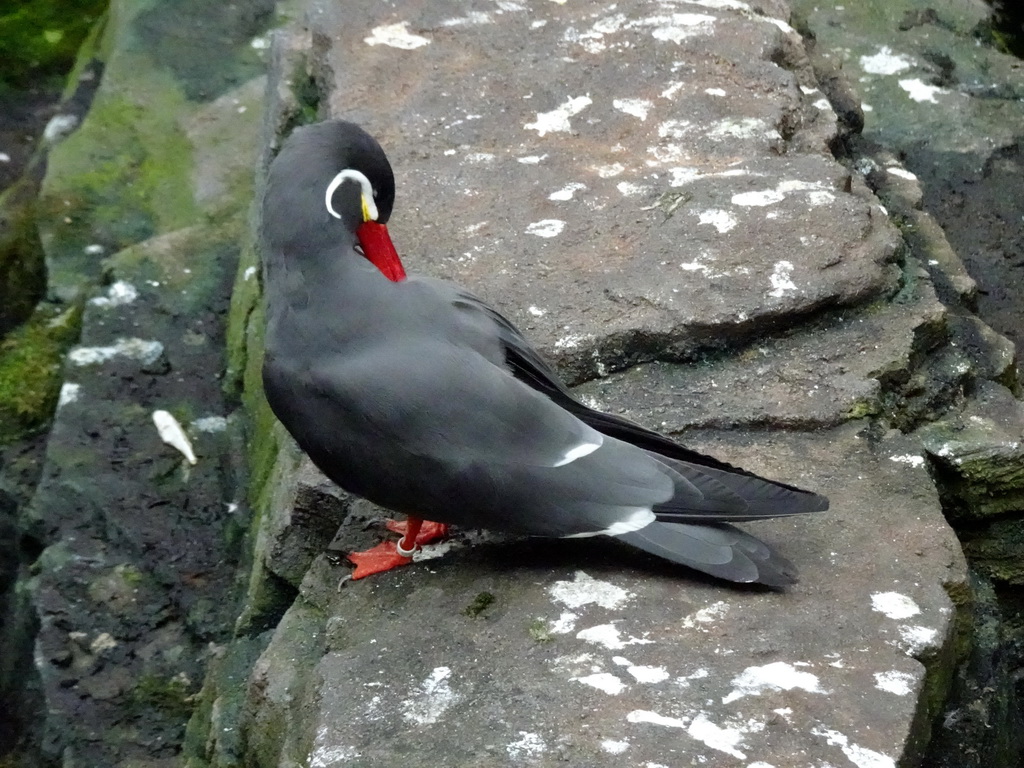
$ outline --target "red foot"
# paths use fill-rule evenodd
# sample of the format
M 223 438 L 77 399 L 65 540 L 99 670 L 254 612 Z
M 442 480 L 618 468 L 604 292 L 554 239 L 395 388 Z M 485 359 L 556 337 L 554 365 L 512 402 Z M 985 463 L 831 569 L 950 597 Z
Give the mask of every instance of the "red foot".
M 386 541 L 366 551 L 349 553 L 347 558 L 357 566 L 351 577 L 356 580 L 379 573 L 385 572 L 412 562 L 412 553 L 421 546 L 446 538 L 448 534 L 448 525 L 434 522 L 410 516 L 405 522 L 387 520 L 386 527 L 390 530 L 403 536 L 399 542 Z M 410 536 L 414 539 L 412 543 L 407 542 Z
M 396 543 L 392 541 L 385 541 L 368 550 L 361 552 L 350 552 L 346 558 L 357 566 L 351 577 L 354 581 L 376 574 L 385 572 L 412 562 L 412 557 L 403 556 L 398 553 Z
M 449 525 L 430 521 L 421 521 L 419 531 L 416 535 L 416 545 L 421 546 L 433 543 L 448 538 Z M 405 537 L 408 531 L 410 521 L 402 521 L 388 520 L 385 525 L 387 529 Z

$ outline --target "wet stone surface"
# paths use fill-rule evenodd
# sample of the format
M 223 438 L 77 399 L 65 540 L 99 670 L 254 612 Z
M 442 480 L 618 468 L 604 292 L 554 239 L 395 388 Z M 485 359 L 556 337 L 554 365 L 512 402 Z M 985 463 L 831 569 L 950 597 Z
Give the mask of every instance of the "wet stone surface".
M 456 15 L 411 2 L 388 10 L 361 4 L 340 18 L 327 3 L 313 3 L 308 68 L 324 81 L 326 115 L 359 121 L 380 139 L 395 167 L 399 194 L 389 226 L 408 269 L 457 279 L 502 309 L 578 384 L 578 395 L 645 424 L 685 434 L 687 445 L 751 470 L 820 491 L 833 499 L 828 513 L 748 526 L 800 566 L 802 582 L 786 592 L 735 589 L 659 563 L 611 542 L 490 539 L 466 533 L 406 569 L 338 588 L 350 570 L 335 552 L 316 557 L 249 679 L 246 758 L 254 765 L 615 765 L 914 765 L 963 645 L 956 624 L 966 578 L 963 555 L 944 519 L 918 440 L 863 420 L 919 397 L 923 414 L 941 387 L 949 399 L 995 356 L 940 352 L 958 327 L 863 179 L 834 160 L 828 148 L 843 132 L 780 5 L 696 3 L 670 8 L 629 3 L 607 8 L 485 3 Z M 306 465 L 291 492 L 301 503 L 277 508 L 265 525 L 264 567 L 289 579 L 325 532 L 306 507 L 331 489 Z M 383 512 L 340 495 L 324 507 L 347 517 L 330 550 L 364 547 L 381 535 Z

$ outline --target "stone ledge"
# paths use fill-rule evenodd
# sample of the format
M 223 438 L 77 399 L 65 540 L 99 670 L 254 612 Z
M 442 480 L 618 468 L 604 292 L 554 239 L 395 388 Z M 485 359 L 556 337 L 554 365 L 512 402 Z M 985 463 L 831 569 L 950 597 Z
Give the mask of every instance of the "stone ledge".
M 319 558 L 306 576 L 299 599 L 283 620 L 249 685 L 254 721 L 280 736 L 261 739 L 248 758 L 258 766 L 350 759 L 366 765 L 391 765 L 398 755 L 408 765 L 574 765 L 681 764 L 733 765 L 737 759 L 789 766 L 843 763 L 843 754 L 872 755 L 876 766 L 912 764 L 950 679 L 956 648 L 956 609 L 948 594 L 964 590 L 965 567 L 957 542 L 943 521 L 924 464 L 904 461 L 916 443 L 896 434 L 874 443 L 850 425 L 817 434 L 703 433 L 690 444 L 762 473 L 814 485 L 833 499 L 833 510 L 819 515 L 749 526 L 801 566 L 802 582 L 785 593 L 730 589 L 609 543 L 528 540 L 476 546 L 338 590 L 339 577 L 348 571 Z

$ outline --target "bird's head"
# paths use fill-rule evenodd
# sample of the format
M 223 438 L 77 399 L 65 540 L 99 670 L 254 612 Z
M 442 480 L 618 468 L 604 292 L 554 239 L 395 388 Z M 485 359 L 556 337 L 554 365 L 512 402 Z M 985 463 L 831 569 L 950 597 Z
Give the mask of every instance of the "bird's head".
M 357 125 L 346 121 L 332 120 L 298 128 L 288 138 L 270 166 L 263 203 L 263 234 L 270 249 L 283 253 L 314 252 L 358 241 L 365 256 L 392 280 L 402 279 L 404 273 L 385 226 L 392 212 L 395 194 L 394 175 L 387 157 L 377 141 Z

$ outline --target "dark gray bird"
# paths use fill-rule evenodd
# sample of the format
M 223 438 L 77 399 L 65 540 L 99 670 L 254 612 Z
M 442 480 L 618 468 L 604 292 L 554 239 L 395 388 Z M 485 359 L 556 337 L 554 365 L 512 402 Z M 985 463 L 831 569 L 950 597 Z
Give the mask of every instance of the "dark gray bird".
M 635 547 L 723 579 L 781 587 L 795 581 L 796 569 L 787 559 L 730 523 L 825 510 L 829 503 L 823 496 L 763 478 L 680 446 L 668 438 L 619 417 L 593 410 L 580 403 L 510 321 L 467 291 L 451 283 L 405 273 L 383 225 L 392 213 L 395 191 L 393 172 L 380 145 L 357 125 L 332 120 L 296 129 L 270 167 L 262 209 L 268 319 L 263 376 L 267 398 L 274 412 L 313 462 L 340 487 L 410 517 L 406 538 L 371 555 L 364 569 L 373 572 L 409 561 L 422 520 L 547 537 L 612 536 Z

